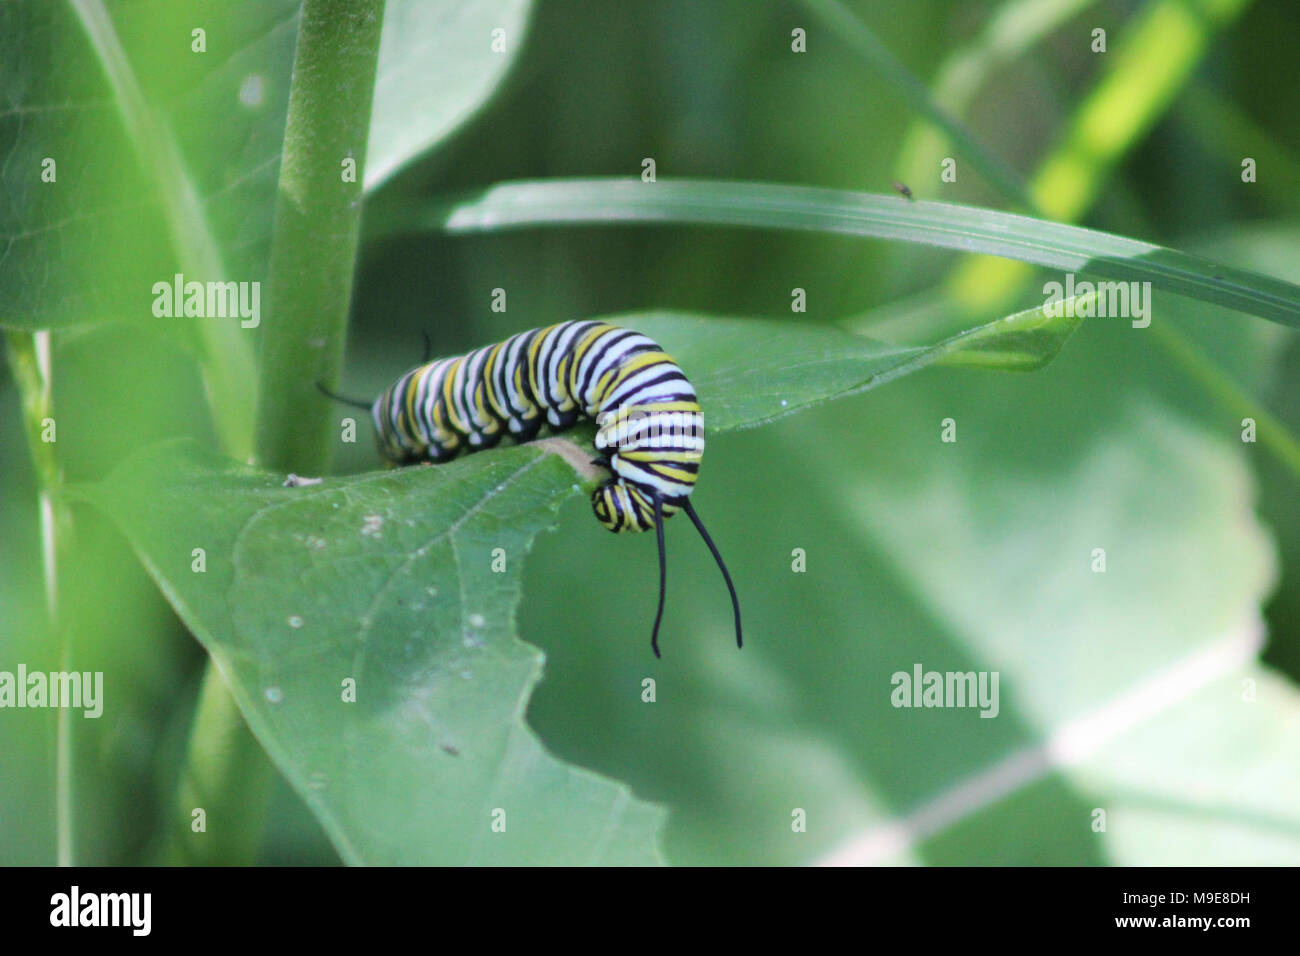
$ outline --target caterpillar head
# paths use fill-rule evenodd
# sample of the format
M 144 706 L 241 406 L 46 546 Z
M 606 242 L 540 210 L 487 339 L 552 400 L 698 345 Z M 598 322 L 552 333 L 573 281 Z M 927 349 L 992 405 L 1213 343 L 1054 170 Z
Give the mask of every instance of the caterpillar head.
M 610 480 L 597 488 L 592 495 L 592 505 L 595 516 L 602 525 L 612 532 L 637 532 L 651 530 L 655 527 L 653 505 L 644 494 L 634 487 L 616 480 Z

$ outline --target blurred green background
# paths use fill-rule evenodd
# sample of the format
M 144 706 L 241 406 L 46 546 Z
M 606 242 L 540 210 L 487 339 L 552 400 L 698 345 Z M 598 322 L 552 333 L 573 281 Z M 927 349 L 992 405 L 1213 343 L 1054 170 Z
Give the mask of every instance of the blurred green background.
M 1296 474 L 1240 438 L 1240 416 L 1153 335 L 1101 320 L 1085 322 L 1053 365 L 1033 375 L 939 369 L 757 429 L 713 437 L 695 500 L 728 561 L 745 605 L 748 645 L 740 655 L 729 645 L 729 606 L 708 554 L 684 527 L 669 525 L 670 582 L 656 705 L 641 703 L 656 574 L 654 543 L 600 533 L 581 495 L 566 501 L 555 533 L 541 534 L 526 565 L 518 634 L 547 653 L 527 719 L 556 756 L 618 779 L 670 811 L 661 846 L 669 863 L 810 863 L 846 851 L 857 862 L 1120 864 L 1300 862 L 1300 526 Z M 479 115 L 369 196 L 341 392 L 370 396 L 418 359 L 426 330 L 437 354 L 452 354 L 549 322 L 652 308 L 825 323 L 851 319 L 865 333 L 910 343 L 972 323 L 947 284 L 962 257 L 912 245 L 823 235 L 672 226 L 586 227 L 455 238 L 383 235 L 385 218 L 428 197 L 510 179 L 636 174 L 651 156 L 661 177 L 720 177 L 885 192 L 901 178 L 918 198 L 1010 207 L 952 146 L 932 157 L 916 139 L 927 126 L 849 43 L 800 3 L 540 0 L 506 79 Z M 1204 46 L 1145 128 L 1110 161 L 1096 155 L 1097 190 L 1075 221 L 1300 282 L 1298 86 L 1292 81 L 1300 9 L 1282 0 L 1249 3 L 1171 5 L 1200 11 Z M 101 721 L 76 721 L 76 860 L 88 863 L 150 863 L 164 843 L 205 656 L 108 521 L 79 506 L 64 595 L 79 669 L 104 669 L 113 704 Z M 89 307 L 37 287 L 11 262 L 1 277 L 7 302 L 58 315 L 54 349 L 59 458 L 68 482 L 95 482 L 132 450 L 173 434 L 215 440 L 187 334 L 144 319 L 90 325 L 139 274 L 169 276 L 160 215 L 133 202 L 132 151 L 98 111 L 86 110 L 57 132 L 85 145 L 73 161 L 112 171 L 123 213 L 70 229 L 43 256 L 94 278 L 103 294 Z M 927 83 L 964 55 L 988 72 L 961 113 L 972 131 L 1027 179 L 1056 151 L 1123 46 L 1158 3 L 915 2 L 846 4 L 901 62 Z M 170 63 L 150 4 L 109 4 L 123 40 L 153 58 L 137 65 L 145 95 L 169 116 L 230 254 L 257 276 L 276 173 L 261 127 L 209 123 L 205 103 L 239 86 L 242 56 L 282 63 L 293 42 L 293 3 L 229 5 L 231 67 L 197 75 L 181 44 Z M 0 391 L 0 668 L 57 666 L 43 607 L 35 474 L 23 440 L 20 396 L 7 366 Z M 1172 297 L 1156 298 L 1154 322 L 1176 324 L 1224 376 L 1300 432 L 1300 339 L 1260 320 Z M 51 711 L 0 711 L 0 863 L 54 861 L 54 717 Z M 1113 737 L 1088 723 L 1080 755 L 1025 772 L 986 802 L 966 784 L 1200 651 L 1249 646 L 1256 625 L 1268 636 L 1261 663 L 1234 657 Z M 1002 714 L 891 708 L 889 674 L 917 663 L 938 670 L 999 670 Z M 85 94 L 76 75 L 50 73 L 50 58 L 83 43 L 69 15 L 30 35 L 5 71 L 10 103 Z M 296 792 L 278 775 L 256 858 L 262 862 L 338 862 L 336 852 Z M 42 154 L 23 124 L 0 106 L 7 164 Z M 337 472 L 373 471 L 379 461 L 367 436 L 336 453 Z M 1041 301 L 1042 272 L 981 322 Z M 1002 21 L 1011 53 L 995 62 L 977 42 Z M 1156 71 L 1179 37 L 1159 35 L 1137 54 Z M 7 199 L 9 219 L 74 213 Z M 283 112 L 287 88 L 268 77 L 266 110 Z M 958 156 L 958 181 L 940 183 L 937 157 Z M 1241 157 L 1260 158 L 1258 183 L 1241 183 Z M 907 822 L 901 843 L 880 842 L 890 820 Z M 808 290 L 808 313 L 790 314 L 792 288 Z M 808 29 L 808 53 L 791 53 L 790 30 Z M 957 444 L 938 441 L 940 420 L 957 420 Z M 1089 51 L 1095 27 L 1106 28 L 1110 53 Z M 1089 571 L 1094 547 L 1108 551 L 1106 575 Z M 808 811 L 807 833 L 791 832 L 792 808 Z M 1032 28 L 1031 7 L 1049 26 L 1018 50 Z M 506 313 L 489 308 L 496 287 L 509 292 Z M 923 811 L 955 790 L 958 809 Z M 1107 832 L 1093 832 L 1093 808 L 1107 809 Z M 794 548 L 807 551 L 807 572 L 790 570 Z M 159 21 L 186 30 L 187 11 Z

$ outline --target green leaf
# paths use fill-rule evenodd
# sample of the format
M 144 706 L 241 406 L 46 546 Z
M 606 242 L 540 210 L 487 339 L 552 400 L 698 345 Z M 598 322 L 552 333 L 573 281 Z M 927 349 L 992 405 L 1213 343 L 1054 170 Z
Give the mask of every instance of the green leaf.
M 1065 353 L 1036 376 L 986 375 L 960 370 L 918 376 L 764 429 L 714 439 L 695 498 L 729 564 L 746 613 L 746 649 L 729 649 L 729 608 L 705 549 L 670 526 L 670 595 L 659 697 L 654 711 L 607 688 L 627 663 L 603 636 L 626 620 L 633 596 L 654 586 L 654 556 L 597 539 L 584 555 L 589 567 L 619 567 L 617 575 L 576 575 L 563 558 L 585 519 L 577 505 L 562 511 L 559 536 L 541 541 L 527 571 L 521 625 L 548 653 L 548 677 L 529 709 L 533 726 L 574 760 L 620 778 L 674 810 L 663 843 L 670 863 L 707 865 L 920 862 L 942 864 L 1287 864 L 1300 859 L 1300 756 L 1294 731 L 1300 708 L 1296 687 L 1259 665 L 1260 609 L 1276 577 L 1274 548 L 1254 509 L 1251 466 L 1258 447 L 1240 442 L 1240 421 L 1212 406 L 1193 418 L 1198 393 L 1136 329 L 1086 321 Z M 893 708 L 891 676 L 919 664 L 927 670 L 1000 673 L 1000 714 L 984 720 L 971 708 Z M 545 628 L 556 608 L 589 607 L 587 626 L 573 635 Z M 806 833 L 791 832 L 795 807 L 807 812 Z M 1204 316 L 1203 328 L 1255 332 Z M 615 729 L 597 740 L 581 733 L 591 723 Z M 1094 548 L 1106 549 L 1106 572 L 1093 571 Z M 1106 832 L 1093 831 L 1095 808 L 1107 811 Z M 941 441 L 946 418 L 956 422 L 956 442 Z M 1245 337 L 1230 345 L 1219 346 L 1247 358 Z M 791 567 L 795 548 L 805 552 L 805 571 Z
M 696 388 L 706 412 L 706 426 L 710 434 L 764 424 L 825 401 L 862 392 L 937 363 L 1012 370 L 1034 370 L 1050 362 L 1082 320 L 1071 315 L 1048 316 L 1041 306 L 965 331 L 928 346 L 896 346 L 832 327 L 772 320 L 738 319 L 699 316 L 640 314 L 615 317 L 610 321 L 644 332 L 676 357 Z
M 638 863 L 652 860 L 662 813 L 618 785 L 562 763 L 544 751 L 522 717 L 541 670 L 542 655 L 519 640 L 514 620 L 524 559 L 538 531 L 552 526 L 561 501 L 596 479 L 585 452 L 564 438 L 491 451 L 437 467 L 411 467 L 284 488 L 282 477 L 227 464 L 189 444 L 166 444 L 141 451 L 84 494 L 119 523 L 177 611 L 218 664 L 254 732 L 351 863 Z M 927 348 L 897 348 L 817 325 L 660 315 L 619 317 L 678 353 L 698 387 L 711 434 L 757 424 L 837 396 L 876 386 L 953 353 L 951 341 Z M 603 637 L 647 655 L 643 628 L 620 627 Z M 578 606 L 567 610 L 564 624 L 581 632 L 586 612 Z M 506 833 L 490 830 L 496 807 L 506 811 Z M 344 680 L 356 681 L 356 703 L 343 701 Z M 206 570 L 192 571 L 195 548 L 204 548 Z M 1022 346 L 1027 332 L 999 322 Z M 639 677 L 627 675 L 625 691 L 639 694 Z M 590 539 L 604 534 L 592 521 L 585 531 Z
M 17 298 L 8 300 L 3 323 L 28 329 L 114 318 L 151 318 L 152 282 L 169 276 L 176 266 L 241 279 L 263 279 L 298 9 L 297 0 L 271 0 L 252 9 L 215 6 L 198 18 L 166 0 L 141 0 L 129 4 L 75 0 L 55 3 L 6 3 L 0 11 L 0 45 L 11 92 L 0 126 L 12 149 L 3 168 L 5 202 L 0 207 L 0 228 L 11 243 L 2 278 Z M 42 182 L 40 163 L 45 156 L 57 161 L 57 181 Z M 206 32 L 206 52 L 193 52 L 191 31 L 200 25 Z
M 540 675 L 541 655 L 514 637 L 513 610 L 519 599 L 519 570 L 532 539 L 575 483 L 565 460 L 535 447 L 514 448 L 436 468 L 411 468 L 286 489 L 279 478 L 227 465 L 187 442 L 149 449 L 126 463 L 91 497 L 117 518 L 188 626 L 209 649 L 255 733 L 319 818 L 347 862 L 376 864 L 449 863 L 649 863 L 657 859 L 653 836 L 663 812 L 630 797 L 627 789 L 555 761 L 521 720 L 521 704 Z M 194 548 L 206 551 L 206 571 L 192 571 Z M 505 810 L 505 833 L 492 832 L 493 813 Z M 495 548 L 507 561 L 504 573 L 492 572 Z M 355 681 L 355 703 L 345 702 L 347 680 Z
M 983 253 L 1055 269 L 1115 280 L 1149 281 L 1158 289 L 1220 305 L 1294 327 L 1300 327 L 1300 286 L 1126 237 L 982 208 L 807 186 L 685 179 L 645 183 L 638 179 L 608 178 L 531 181 L 502 184 L 385 218 L 380 228 L 395 231 L 433 230 L 456 234 L 575 224 L 624 225 L 631 222 L 788 229 L 853 235 L 919 243 L 966 252 Z
M 168 0 L 23 2 L 0 4 L 0 61 L 8 97 L 0 118 L 0 237 L 5 245 L 0 274 L 5 305 L 0 326 L 30 330 L 129 320 L 157 323 L 199 352 L 219 429 L 228 451 L 243 459 L 249 455 L 254 407 L 252 332 L 234 319 L 159 319 L 152 314 L 154 284 L 181 272 L 188 280 L 266 282 L 300 0 L 271 0 L 253 5 L 213 5 L 199 15 Z M 474 4 L 388 0 L 365 178 L 370 189 L 412 158 L 448 137 L 486 102 L 523 45 L 531 2 L 504 0 Z M 506 53 L 491 52 L 491 30 L 505 29 Z M 42 181 L 45 160 L 54 160 L 55 182 Z M 195 51 L 192 30 L 204 29 L 204 52 Z
M 113 3 L 94 0 L 51 3 L 23 2 L 0 4 L 0 56 L 9 97 L 0 119 L 0 141 L 8 146 L 0 177 L 0 232 L 8 248 L 0 267 L 6 305 L 0 324 L 26 330 L 69 327 L 110 320 L 151 322 L 198 353 L 216 425 L 226 450 L 242 458 L 250 452 L 254 401 L 252 332 L 236 317 L 201 320 L 154 317 L 154 284 L 182 272 L 190 282 L 264 280 L 298 3 L 293 0 L 272 0 L 251 10 L 215 4 L 197 19 L 191 10 L 165 0 Z M 54 162 L 52 182 L 42 177 L 46 160 Z M 203 53 L 196 50 L 198 29 L 203 30 Z
M 445 140 L 479 111 L 502 82 L 524 43 L 533 0 L 481 0 L 472 4 L 458 0 L 387 0 L 365 172 L 365 190 L 377 188 L 410 160 Z M 493 31 L 500 29 L 503 52 L 492 51 Z

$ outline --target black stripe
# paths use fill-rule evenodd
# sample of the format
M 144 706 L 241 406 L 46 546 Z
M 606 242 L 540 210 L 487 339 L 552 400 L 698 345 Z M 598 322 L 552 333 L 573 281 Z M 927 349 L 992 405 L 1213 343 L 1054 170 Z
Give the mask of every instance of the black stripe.
M 529 355 L 532 343 L 540 333 L 541 329 L 533 329 L 526 333 L 520 348 L 518 359 L 510 370 L 512 383 L 516 369 L 522 370 L 520 390 L 521 404 L 537 406 L 541 405 L 530 384 L 530 366 Z
M 610 349 L 630 337 L 641 334 L 631 330 L 611 328 L 599 341 L 593 349 L 592 357 L 586 373 L 580 385 L 577 397 L 584 396 L 590 387 L 595 370 Z
M 631 378 L 618 387 L 609 397 L 608 402 L 614 405 L 616 396 L 620 395 L 623 389 L 632 389 L 616 403 L 620 405 L 638 405 L 637 401 L 632 400 L 633 396 L 645 390 L 652 389 L 667 382 L 679 380 L 686 381 L 685 376 L 677 366 L 670 361 L 665 360 L 662 364 L 668 366 L 668 370 L 653 379 L 635 385 L 631 384 Z M 647 403 L 651 405 L 672 400 L 666 397 L 661 398 L 657 397 Z M 651 365 L 634 373 L 633 378 L 659 366 Z

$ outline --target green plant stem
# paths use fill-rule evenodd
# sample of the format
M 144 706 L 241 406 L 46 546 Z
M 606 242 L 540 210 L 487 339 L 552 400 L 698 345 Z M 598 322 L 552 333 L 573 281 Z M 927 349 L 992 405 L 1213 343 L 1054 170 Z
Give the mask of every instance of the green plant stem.
M 167 862 L 207 865 L 248 865 L 255 861 L 263 833 L 265 812 L 273 780 L 269 763 L 261 747 L 246 726 L 236 704 L 217 667 L 210 661 L 205 671 L 178 797 L 178 839 L 170 846 Z M 203 829 L 195 831 L 197 808 L 203 810 Z
M 1012 60 L 1026 54 L 1030 47 L 1097 0 L 1010 0 L 992 11 L 978 34 L 946 57 L 933 79 L 931 97 L 945 107 L 958 123 L 976 95 L 994 72 Z M 907 180 L 921 181 L 922 177 L 934 175 L 939 163 L 952 149 L 951 141 L 937 125 L 918 116 L 902 140 L 897 167 L 900 176 Z M 1025 210 L 1037 214 L 1036 205 L 1030 195 Z
M 71 669 L 72 652 L 70 631 L 59 612 L 59 573 L 72 531 L 71 516 L 62 492 L 62 476 L 53 441 L 44 441 L 45 421 L 54 421 L 49 331 L 26 333 L 11 331 L 6 334 L 8 359 L 22 400 L 24 429 L 38 484 L 43 575 L 47 616 L 51 633 L 59 643 L 59 669 L 65 672 Z M 73 748 L 71 710 L 65 707 L 56 711 L 55 810 L 57 864 L 70 867 L 74 859 L 72 798 L 73 784 Z
M 872 70 L 928 121 L 948 135 L 975 168 L 1006 197 L 1022 208 L 1030 208 L 1032 201 L 1025 183 L 1016 171 L 983 143 L 958 119 L 937 104 L 927 88 L 850 9 L 838 0 L 802 0 L 804 7 L 853 49 Z
M 268 468 L 312 474 L 325 469 L 329 459 L 329 403 L 316 388 L 316 382 L 335 384 L 341 367 L 359 233 L 364 159 L 378 59 L 383 0 L 307 0 L 303 7 L 288 108 L 285 141 L 270 258 L 268 321 L 264 327 L 256 442 L 257 459 Z M 342 175 L 348 159 L 356 163 L 349 178 Z
M 104 67 L 125 127 L 142 167 L 150 173 L 157 189 L 181 272 L 206 280 L 226 280 L 225 265 L 196 189 L 170 127 L 157 116 L 146 98 L 102 0 L 69 0 Z M 253 412 L 256 405 L 252 340 L 246 330 L 229 323 L 199 323 L 199 364 L 216 432 L 226 454 L 241 460 L 250 460 L 253 453 Z M 256 813 L 258 780 L 270 781 L 269 761 L 252 746 L 231 747 L 223 752 L 238 755 L 243 763 L 227 767 L 223 775 L 204 762 L 211 760 L 212 748 L 196 747 L 192 738 L 184 777 L 226 779 L 228 786 L 253 795 L 248 804 L 249 812 Z M 227 730 L 232 737 L 242 735 L 247 745 L 254 741 L 231 705 L 219 711 L 234 720 Z M 205 841 L 192 847 L 191 859 L 213 859 L 212 845 L 222 841 Z M 70 777 L 70 757 L 61 735 L 56 765 Z M 219 718 L 201 711 L 196 726 L 206 726 Z M 252 857 L 231 854 L 221 857 L 233 862 L 249 862 Z M 201 697 L 201 709 L 217 695 L 215 691 Z M 186 820 L 189 809 L 181 807 Z
M 1300 207 L 1300 200 L 1295 187 L 1300 181 L 1300 162 L 1269 132 L 1252 121 L 1244 112 L 1205 81 L 1193 81 L 1177 105 L 1184 127 L 1208 152 L 1239 170 L 1242 158 L 1251 157 L 1258 162 L 1259 177 L 1250 188 L 1258 188 L 1277 209 L 1277 214 L 1285 210 L 1293 215 Z
M 315 381 L 335 383 L 341 366 L 359 229 L 365 151 L 379 51 L 384 0 L 306 0 L 302 6 L 291 86 L 270 259 L 267 305 L 264 320 L 255 445 L 256 459 L 267 468 L 317 473 L 329 464 L 329 405 L 315 388 Z M 193 862 L 252 863 L 260 840 L 271 774 L 269 761 L 247 728 L 214 663 L 209 661 L 190 740 L 178 809 L 187 826 L 181 841 L 183 857 Z M 211 813 L 212 830 L 196 834 L 190 825 L 196 806 Z M 345 177 L 345 159 L 356 164 Z
M 1296 479 L 1300 481 L 1300 443 L 1283 422 L 1270 412 L 1238 385 L 1201 351 L 1187 336 L 1169 323 L 1153 322 L 1150 328 L 1163 348 L 1191 378 L 1201 384 L 1215 401 L 1234 415 L 1255 419 L 1257 442 L 1273 455 Z

